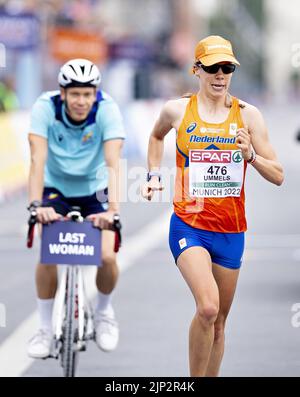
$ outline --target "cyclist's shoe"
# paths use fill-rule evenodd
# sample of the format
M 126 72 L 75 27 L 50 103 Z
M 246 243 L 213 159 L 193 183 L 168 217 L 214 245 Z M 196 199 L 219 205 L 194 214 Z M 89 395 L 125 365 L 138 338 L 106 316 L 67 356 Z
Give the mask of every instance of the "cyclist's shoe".
M 117 346 L 119 338 L 119 330 L 117 321 L 115 319 L 113 314 L 100 314 L 96 315 L 95 323 L 96 335 L 95 335 L 97 346 L 102 350 L 106 352 L 113 351 Z
M 29 341 L 28 343 L 27 350 L 28 356 L 32 357 L 33 358 L 46 358 L 50 355 L 51 351 L 53 336 L 51 332 L 47 330 L 40 329 Z

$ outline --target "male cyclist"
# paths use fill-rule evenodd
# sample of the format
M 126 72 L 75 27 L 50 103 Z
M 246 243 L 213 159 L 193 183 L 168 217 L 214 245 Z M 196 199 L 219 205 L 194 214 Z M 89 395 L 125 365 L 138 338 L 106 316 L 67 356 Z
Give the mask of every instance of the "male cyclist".
M 46 92 L 38 98 L 32 110 L 29 138 L 31 157 L 29 180 L 29 209 L 36 209 L 38 218 L 41 223 L 48 223 L 66 215 L 73 205 L 81 207 L 83 216 L 91 219 L 96 227 L 107 229 L 113 221 L 114 214 L 119 212 L 118 192 L 119 176 L 118 167 L 123 140 L 125 136 L 121 114 L 115 102 L 107 93 L 97 90 L 101 80 L 101 76 L 98 67 L 90 61 L 83 59 L 75 59 L 69 61 L 61 67 L 58 77 L 60 91 Z M 98 293 L 95 311 L 96 341 L 99 348 L 105 351 L 115 350 L 118 342 L 119 332 L 111 301 L 111 295 L 118 279 L 118 271 L 114 249 L 114 232 L 107 230 L 102 231 L 102 267 L 97 270 L 96 283 Z M 57 283 L 57 271 L 56 266 L 38 263 L 36 271 L 37 301 L 41 327 L 28 343 L 28 355 L 35 358 L 43 358 L 49 356 L 52 339 L 52 312 Z

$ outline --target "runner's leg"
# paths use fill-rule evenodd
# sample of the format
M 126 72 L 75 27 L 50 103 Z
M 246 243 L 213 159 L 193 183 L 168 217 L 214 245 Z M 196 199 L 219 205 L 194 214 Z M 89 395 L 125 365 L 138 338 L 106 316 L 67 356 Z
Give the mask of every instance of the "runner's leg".
M 217 319 L 214 325 L 214 341 L 208 365 L 206 373 L 206 376 L 211 377 L 219 376 L 218 375 L 224 351 L 224 342 L 225 338 L 224 331 L 225 324 L 233 299 L 239 274 L 239 269 L 230 269 L 213 263 L 213 267 L 212 268 L 214 277 L 218 286 L 219 292 L 220 307 Z
M 177 264 L 194 297 L 196 305 L 196 312 L 190 327 L 189 340 L 189 350 L 190 372 L 190 376 L 205 376 L 214 338 L 214 324 L 218 316 L 219 304 L 219 297 L 218 288 L 212 273 L 212 265 L 210 256 L 207 250 L 201 247 L 191 247 L 183 252 L 177 260 Z
M 48 324 L 50 324 L 55 295 L 58 283 L 57 272 L 57 265 L 47 265 L 39 263 L 36 268 L 35 276 L 38 300 L 38 308 L 41 319 L 41 323 L 45 323 L 45 319 L 48 319 Z M 43 197 L 43 206 L 52 207 L 55 211 L 63 216 L 65 216 L 69 210 L 68 200 L 55 188 L 44 188 Z M 43 226 L 39 225 L 39 233 L 41 234 Z

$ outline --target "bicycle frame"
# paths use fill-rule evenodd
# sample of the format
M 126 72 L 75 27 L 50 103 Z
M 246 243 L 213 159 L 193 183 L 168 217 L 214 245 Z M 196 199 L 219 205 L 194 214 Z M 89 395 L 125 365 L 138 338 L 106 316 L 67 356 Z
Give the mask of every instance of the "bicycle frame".
M 82 342 L 93 338 L 92 310 L 85 291 L 84 277 L 80 265 L 76 266 L 69 266 L 65 265 L 62 270 L 61 277 L 55 300 L 56 300 L 56 309 L 54 335 L 55 338 L 58 342 L 61 338 L 62 334 L 63 312 L 64 308 L 64 301 L 66 293 L 67 279 L 67 273 L 71 268 L 75 268 L 77 281 L 76 282 L 76 295 L 78 299 L 76 306 L 76 310 L 78 311 L 78 342 Z M 82 350 L 81 346 L 78 350 Z
M 80 264 L 76 265 L 62 265 L 62 270 L 59 284 L 55 298 L 55 303 L 56 313 L 54 321 L 54 346 L 50 357 L 58 359 L 60 356 L 65 377 L 74 377 L 78 360 L 78 352 L 86 350 L 86 345 L 88 341 L 94 339 L 95 334 L 92 309 L 86 295 L 83 273 Z M 33 210 L 28 222 L 29 226 L 27 240 L 27 246 L 32 248 L 34 235 L 34 227 L 37 221 L 37 213 Z M 120 231 L 121 227 L 119 217 L 114 218 L 115 242 L 115 252 L 118 252 L 121 242 L 121 235 Z M 70 218 L 74 221 L 83 221 L 80 212 L 72 211 Z
M 80 265 L 62 266 L 62 271 L 61 278 L 55 300 L 56 304 L 56 315 L 54 321 L 54 348 L 51 357 L 58 359 L 60 355 L 65 377 L 75 376 L 76 365 L 78 360 L 77 354 L 81 351 L 85 351 L 87 342 L 94 339 L 94 335 L 93 316 L 91 307 L 86 295 L 85 290 L 83 273 Z M 72 340 L 68 342 L 72 345 L 67 347 L 63 352 L 65 340 L 64 333 L 67 322 L 72 327 L 71 334 L 73 335 Z M 69 314 L 67 312 L 68 299 L 72 300 L 72 307 Z M 70 287 L 73 289 L 71 298 L 68 289 Z M 70 285 L 70 274 L 73 273 L 72 278 L 72 285 Z M 63 357 L 67 354 L 69 357 Z

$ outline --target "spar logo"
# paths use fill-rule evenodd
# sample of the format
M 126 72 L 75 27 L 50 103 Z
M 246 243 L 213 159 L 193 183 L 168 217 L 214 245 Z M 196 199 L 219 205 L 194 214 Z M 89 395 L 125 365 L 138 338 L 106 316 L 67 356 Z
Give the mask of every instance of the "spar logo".
M 243 159 L 241 151 L 236 151 L 233 153 L 232 160 L 233 158 L 233 162 L 238 163 L 240 163 Z
M 194 163 L 230 163 L 231 161 L 231 151 L 209 150 L 191 150 L 190 153 L 190 161 Z
M 197 123 L 194 122 L 190 124 L 186 131 L 188 133 L 190 133 L 194 131 L 197 126 Z

